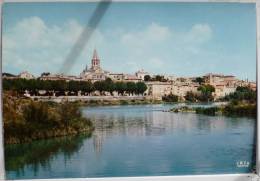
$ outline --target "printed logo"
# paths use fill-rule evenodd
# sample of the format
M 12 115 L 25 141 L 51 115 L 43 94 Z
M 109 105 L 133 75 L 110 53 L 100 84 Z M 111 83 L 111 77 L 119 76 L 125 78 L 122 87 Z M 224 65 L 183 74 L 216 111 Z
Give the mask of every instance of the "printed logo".
M 237 167 L 242 168 L 244 168 L 247 167 L 245 168 L 249 167 L 250 163 L 247 161 L 240 161 L 236 162 Z

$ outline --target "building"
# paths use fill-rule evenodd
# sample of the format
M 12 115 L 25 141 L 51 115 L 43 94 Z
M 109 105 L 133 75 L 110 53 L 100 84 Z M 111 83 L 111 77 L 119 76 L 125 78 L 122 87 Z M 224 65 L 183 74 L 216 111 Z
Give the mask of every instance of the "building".
M 91 67 L 89 70 L 87 66 L 86 67 L 80 75 L 80 79 L 81 78 L 84 80 L 90 80 L 94 82 L 96 81 L 100 81 L 105 80 L 108 76 L 109 78 L 109 72 L 102 69 L 100 61 L 101 62 L 99 58 L 96 50 L 94 50 L 93 56 L 91 62 Z
M 19 76 L 8 73 L 2 73 L 2 78 L 5 79 L 17 79 L 18 77 Z
M 125 77 L 126 76 L 122 73 L 109 73 L 108 76 L 110 78 L 114 81 L 123 81 Z
M 42 75 L 38 78 L 41 80 L 48 80 L 55 81 L 59 80 L 68 81 L 79 81 L 83 80 L 79 77 L 72 75 L 56 74 L 46 73 L 42 73 Z
M 169 95 L 171 93 L 172 89 L 172 83 L 168 82 L 150 81 L 152 82 L 146 82 L 147 89 L 145 93 L 146 95 L 151 97 L 152 99 L 161 100 L 162 98 L 162 96 Z
M 35 77 L 27 71 L 25 71 L 21 72 L 18 76 L 18 78 L 27 79 L 34 79 Z
M 144 77 L 147 75 L 151 76 L 147 71 L 146 73 L 143 69 L 138 71 L 135 73 L 135 76 L 139 79 L 144 80 Z
M 135 75 L 129 74 L 125 74 L 124 77 L 123 81 L 128 82 L 136 82 L 134 83 L 139 82 L 143 80 Z
M 40 80 L 49 80 L 53 81 L 62 80 L 66 81 L 67 79 L 67 77 L 62 74 L 49 74 L 51 73 L 47 74 L 41 75 Z
M 222 84 L 226 86 L 232 87 L 236 86 L 236 85 L 238 81 L 238 79 L 236 79 L 236 77 L 232 75 L 228 75 L 216 74 L 209 73 L 204 76 L 203 77 L 206 84 L 209 84 L 213 86 L 217 85 Z
M 197 94 L 201 93 L 198 91 L 198 87 L 201 86 L 197 83 L 183 82 L 173 82 L 171 90 L 171 93 L 178 96 L 182 98 L 184 98 L 185 95 L 186 97 L 187 92 L 192 92 L 196 94 Z
M 215 92 L 213 94 L 214 97 L 217 98 L 223 97 L 231 93 L 235 92 L 237 87 L 241 84 L 239 80 L 234 76 L 233 75 L 229 75 L 215 74 L 210 73 L 203 76 L 205 83 L 205 84 L 209 84 L 213 86 L 215 88 Z
M 232 93 L 236 91 L 236 87 L 227 86 L 223 84 L 217 84 L 213 87 L 215 87 L 215 93 L 214 91 L 213 96 L 216 100 L 218 98 L 225 97 L 225 96 L 230 94 L 231 93 Z
M 257 84 L 254 82 L 249 82 L 249 86 L 252 90 L 256 91 L 257 87 Z

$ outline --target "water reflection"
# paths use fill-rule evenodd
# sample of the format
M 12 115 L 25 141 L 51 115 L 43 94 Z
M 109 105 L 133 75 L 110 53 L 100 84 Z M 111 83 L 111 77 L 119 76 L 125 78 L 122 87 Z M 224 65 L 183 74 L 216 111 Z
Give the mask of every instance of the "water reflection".
M 252 166 L 255 162 L 253 151 L 255 146 L 254 141 L 255 119 L 251 118 L 238 118 L 218 116 L 208 116 L 189 113 L 176 113 L 162 112 L 173 107 L 173 105 L 138 105 L 133 106 L 124 106 L 88 107 L 82 108 L 83 115 L 92 120 L 95 126 L 95 130 L 91 137 L 85 136 L 39 141 L 29 144 L 16 145 L 5 147 L 7 176 L 10 179 L 28 178 L 26 179 L 37 178 L 92 177 L 131 176 L 156 175 L 210 174 L 223 173 L 242 173 L 251 172 Z M 250 166 L 246 168 L 240 168 L 236 167 L 236 161 L 245 160 L 250 162 Z
M 51 162 L 57 155 L 62 154 L 64 159 L 64 164 L 66 164 L 68 160 L 70 160 L 72 155 L 76 153 L 83 145 L 83 141 L 91 136 L 85 134 L 79 136 L 65 137 L 52 139 L 37 141 L 30 143 L 26 144 L 8 145 L 5 148 L 5 155 L 6 159 L 5 164 L 6 171 L 15 171 L 17 176 L 25 174 L 26 169 L 30 168 L 36 175 L 40 168 L 51 170 Z
M 94 123 L 96 128 L 95 133 L 96 136 L 104 138 L 104 137 L 108 138 L 114 135 L 141 136 L 157 136 L 179 132 L 186 133 L 207 133 L 224 130 L 230 129 L 234 131 L 245 126 L 252 124 L 252 118 L 227 117 L 223 116 L 211 116 L 201 115 L 189 113 L 175 113 L 163 112 L 166 106 L 157 106 L 139 106 L 141 107 L 125 106 L 124 108 L 116 106 L 109 107 L 109 110 L 107 107 L 97 108 L 90 108 L 83 111 L 87 117 L 91 119 Z M 250 122 L 245 122 L 246 119 Z

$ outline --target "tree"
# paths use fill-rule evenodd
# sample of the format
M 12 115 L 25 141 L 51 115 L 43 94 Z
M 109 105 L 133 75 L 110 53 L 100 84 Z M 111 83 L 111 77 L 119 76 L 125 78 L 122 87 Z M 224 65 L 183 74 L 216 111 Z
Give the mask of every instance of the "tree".
M 126 89 L 129 95 L 132 94 L 133 95 L 136 90 L 136 84 L 133 82 L 127 82 L 126 85 Z
M 94 87 L 93 89 L 93 84 L 89 81 L 81 81 L 80 83 L 81 91 L 83 91 L 83 93 L 87 93 L 89 94 L 93 91 Z
M 79 91 L 81 87 L 80 88 L 79 82 L 75 81 L 69 81 L 68 84 L 67 89 L 68 87 L 68 91 L 70 91 L 70 94 L 74 94 L 78 92 Z
M 124 95 L 125 90 L 126 92 L 127 87 L 125 83 L 123 82 L 116 82 L 115 85 L 115 89 L 118 93 L 119 94 Z
M 50 74 L 50 72 L 44 72 L 40 75 L 43 76 L 49 76 Z
M 57 91 L 58 95 L 57 93 L 57 97 L 59 95 L 65 95 L 65 91 L 68 90 L 68 83 L 66 81 L 62 80 L 56 80 L 58 81 L 53 81 L 54 85 L 53 83 L 54 87 L 54 90 Z
M 204 78 L 200 77 L 196 77 L 195 82 L 199 83 L 200 85 L 205 82 Z
M 106 78 L 106 80 L 104 82 L 104 89 L 105 91 L 111 93 L 109 94 L 113 95 L 113 91 L 115 90 L 115 86 L 114 83 L 111 78 Z
M 103 93 L 104 90 L 105 92 L 105 82 L 103 81 L 98 81 L 94 82 L 94 83 L 93 87 L 94 85 L 94 90 L 96 90 L 100 92 L 100 95 L 104 94 Z
M 149 75 L 145 75 L 144 77 L 144 81 L 151 81 L 151 76 Z
M 179 98 L 177 95 L 173 95 L 171 92 L 171 94 L 163 96 L 162 99 L 163 101 L 168 102 L 178 102 Z
M 198 91 L 201 91 L 201 96 L 197 97 L 201 100 L 199 101 L 206 101 L 208 102 L 213 100 L 213 98 L 212 93 L 215 92 L 215 88 L 211 85 L 208 84 L 204 85 L 200 85 L 202 86 L 198 87 Z
M 155 80 L 160 82 L 163 81 L 164 77 L 165 76 L 156 75 L 155 78 Z
M 137 82 L 136 85 L 136 89 L 135 93 L 138 94 L 142 94 L 143 96 L 143 94 L 147 89 L 147 87 L 145 83 L 141 82 Z
M 257 96 L 257 95 L 256 91 L 253 90 L 246 86 L 240 86 L 236 88 L 236 91 L 226 96 L 225 96 L 224 100 L 231 101 L 243 101 L 256 102 Z
M 188 91 L 185 96 L 186 97 L 184 97 L 186 101 L 191 102 L 196 102 L 197 101 L 197 97 L 193 92 L 189 91 Z

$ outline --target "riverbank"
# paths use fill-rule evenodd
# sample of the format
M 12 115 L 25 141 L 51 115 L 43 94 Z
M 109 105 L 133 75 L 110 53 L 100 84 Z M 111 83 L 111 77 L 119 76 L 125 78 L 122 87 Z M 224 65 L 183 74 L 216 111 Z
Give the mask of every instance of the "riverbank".
M 123 105 L 148 104 L 156 104 L 163 103 L 163 101 L 159 100 L 155 100 L 149 97 L 145 96 L 57 96 L 59 97 L 53 96 L 30 96 L 27 98 L 29 98 L 36 101 L 51 102 L 49 101 L 59 103 L 66 101 L 71 102 L 76 102 L 81 104 L 85 106 L 89 106 L 87 105 L 93 106 L 98 105 L 96 106 L 103 105 Z
M 256 103 L 250 103 L 240 102 L 236 104 L 230 103 L 226 105 L 215 106 L 211 107 L 191 107 L 185 106 L 177 108 L 173 108 L 168 111 L 176 113 L 180 112 L 193 113 L 200 114 L 216 116 L 214 115 L 236 116 L 243 116 L 256 117 L 257 111 Z
M 22 97 L 18 97 L 5 93 L 3 97 L 3 109 L 4 131 L 4 140 L 5 144 L 15 144 L 27 142 L 30 142 L 34 140 L 65 136 L 70 135 L 76 135 L 80 133 L 84 133 L 91 134 L 94 129 L 91 121 L 83 117 L 80 111 L 80 105 L 76 103 L 65 102 L 61 103 L 34 101 L 27 98 Z

